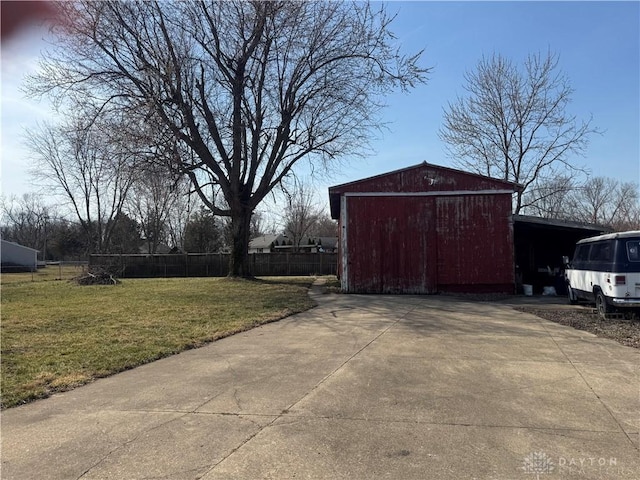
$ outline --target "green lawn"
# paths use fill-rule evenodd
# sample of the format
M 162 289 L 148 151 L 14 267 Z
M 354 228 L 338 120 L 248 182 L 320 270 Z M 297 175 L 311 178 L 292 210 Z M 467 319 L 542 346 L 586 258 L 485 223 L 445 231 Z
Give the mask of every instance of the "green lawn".
M 306 293 L 314 278 L 272 278 L 253 281 L 222 278 L 128 279 L 115 286 L 81 286 L 65 281 L 15 281 L 10 274 L 2 274 L 1 347 L 2 407 L 6 408 L 47 396 L 54 392 L 66 390 L 103 376 L 134 367 L 183 350 L 203 345 L 216 339 L 311 308 L 313 303 Z

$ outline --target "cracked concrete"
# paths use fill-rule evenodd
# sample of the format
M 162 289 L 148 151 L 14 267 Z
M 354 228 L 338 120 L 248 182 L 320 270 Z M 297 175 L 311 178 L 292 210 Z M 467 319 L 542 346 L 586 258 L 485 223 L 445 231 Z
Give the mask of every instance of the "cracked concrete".
M 2 412 L 2 479 L 284 479 L 288 478 L 531 479 L 530 463 L 542 454 L 546 462 L 539 478 L 640 478 L 640 351 L 513 310 L 509 304 L 482 303 L 451 297 L 323 295 L 312 292 L 320 306 L 310 311 L 134 369 L 32 404 Z

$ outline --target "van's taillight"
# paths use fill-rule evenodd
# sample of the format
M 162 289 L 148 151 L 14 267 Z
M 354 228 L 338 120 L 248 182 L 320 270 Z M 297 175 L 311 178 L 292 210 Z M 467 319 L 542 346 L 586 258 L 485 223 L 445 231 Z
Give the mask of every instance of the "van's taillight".
M 616 275 L 615 278 L 615 285 L 625 285 L 626 283 L 626 276 L 622 275 Z

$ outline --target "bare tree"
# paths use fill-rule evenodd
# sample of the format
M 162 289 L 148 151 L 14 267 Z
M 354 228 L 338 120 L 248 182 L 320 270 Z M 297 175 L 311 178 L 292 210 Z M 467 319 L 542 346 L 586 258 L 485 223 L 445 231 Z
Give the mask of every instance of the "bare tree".
M 612 178 L 604 177 L 595 177 L 579 182 L 569 176 L 559 176 L 538 183 L 536 189 L 533 193 L 538 199 L 536 203 L 523 209 L 524 213 L 537 215 L 546 218 L 553 218 L 608 226 L 617 231 L 640 229 L 640 193 L 638 189 L 638 184 L 631 182 L 622 182 Z
M 338 237 L 338 225 L 337 221 L 333 220 L 328 213 L 324 212 L 319 215 L 319 216 L 315 224 L 311 230 L 310 234 L 315 237 Z
M 612 228 L 617 231 L 636 230 L 640 230 L 640 192 L 638 183 L 628 182 L 623 182 L 619 188 L 619 195 L 621 200 L 617 215 L 611 224 Z
M 125 199 L 133 180 L 129 167 L 129 154 L 121 149 L 117 135 L 118 129 L 110 123 L 102 123 L 93 121 L 86 125 L 84 116 L 71 117 L 67 122 L 56 126 L 46 124 L 28 133 L 27 143 L 36 159 L 32 173 L 50 193 L 64 199 L 81 225 L 86 237 L 86 243 L 90 251 L 105 252 L 108 248 L 111 234 L 116 226 L 118 216 L 122 211 Z
M 129 213 L 140 225 L 142 236 L 146 244 L 146 248 L 149 253 L 156 253 L 159 245 L 172 243 L 170 221 L 179 221 L 183 216 L 185 225 L 190 212 L 185 206 L 184 197 L 189 197 L 188 185 L 184 178 L 173 178 L 167 174 L 166 168 L 156 164 L 151 164 L 142 170 L 136 171 L 136 177 L 126 201 L 126 208 Z M 182 238 L 182 233 L 178 236 Z
M 631 182 L 621 182 L 615 179 L 606 177 L 596 177 L 588 180 L 574 191 L 571 217 L 576 220 L 597 224 L 609 226 L 617 230 L 640 229 L 640 194 L 638 190 L 638 185 Z
M 44 204 L 41 196 L 29 192 L 20 197 L 2 198 L 1 204 L 2 214 L 2 238 L 40 251 L 43 260 L 47 260 L 47 237 L 50 232 L 51 227 L 59 218 L 56 210 L 52 207 Z
M 520 213 L 538 216 L 543 218 L 560 219 L 570 219 L 572 212 L 575 207 L 574 196 L 574 191 L 576 187 L 576 183 L 573 176 L 569 175 L 559 175 L 551 178 L 539 179 L 534 186 L 530 187 L 523 197 L 523 206 Z
M 284 210 L 282 217 L 283 229 L 284 233 L 292 243 L 294 251 L 298 251 L 300 247 L 306 245 L 316 226 L 322 215 L 322 210 L 315 201 L 311 189 L 303 183 L 297 183 L 292 193 L 286 192 L 288 203 Z
M 252 217 L 250 227 L 250 238 L 252 239 L 257 237 L 263 235 L 267 234 L 269 230 L 273 228 L 268 225 L 266 217 L 263 212 L 255 211 Z
M 170 211 L 166 221 L 168 245 L 182 249 L 184 249 L 184 244 L 186 227 L 191 216 L 199 204 L 194 196 L 190 195 L 183 195 L 185 196 L 176 197 L 174 207 Z
M 514 210 L 517 214 L 525 207 L 535 204 L 540 199 L 532 193 L 540 179 L 556 176 L 563 170 L 574 171 L 580 168 L 570 163 L 570 155 L 584 153 L 590 134 L 597 132 L 591 125 L 591 120 L 581 121 L 566 112 L 573 91 L 566 76 L 558 71 L 558 57 L 549 52 L 545 57 L 540 54 L 529 55 L 522 68 L 498 54 L 480 60 L 475 71 L 465 74 L 465 89 L 469 94 L 449 104 L 444 114 L 444 124 L 439 133 L 448 146 L 449 153 L 461 168 L 481 174 L 519 183 L 524 189 L 516 194 Z
M 420 53 L 409 57 L 401 55 L 389 27 L 392 21 L 383 7 L 375 11 L 368 3 L 275 1 L 271 2 L 237 0 L 214 2 L 60 2 L 61 24 L 57 43 L 61 48 L 46 56 L 41 74 L 31 79 L 30 91 L 35 94 L 47 92 L 84 102 L 90 101 L 133 117 L 129 125 L 153 124 L 162 135 L 171 135 L 180 154 L 175 156 L 172 168 L 188 176 L 196 193 L 213 214 L 230 217 L 232 236 L 230 274 L 236 276 L 248 275 L 247 254 L 252 213 L 268 193 L 304 161 L 326 168 L 339 157 L 361 154 L 373 130 L 378 127 L 383 95 L 398 87 L 405 90 L 426 79 L 428 69 L 418 66 Z M 224 204 L 218 204 L 212 191 L 220 191 Z
M 185 229 L 184 238 L 184 247 L 185 251 L 195 253 L 215 253 L 220 251 L 224 243 L 224 227 L 220 219 L 214 216 L 211 211 L 201 207 L 199 211 L 195 211 L 190 217 Z

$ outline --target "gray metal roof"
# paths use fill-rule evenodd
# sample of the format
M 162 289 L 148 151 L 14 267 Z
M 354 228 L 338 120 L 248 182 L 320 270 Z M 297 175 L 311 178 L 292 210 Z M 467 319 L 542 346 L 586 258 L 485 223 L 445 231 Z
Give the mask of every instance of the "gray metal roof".
M 594 224 L 573 221 L 558 219 L 545 218 L 518 214 L 514 214 L 513 219 L 514 223 L 546 226 L 577 230 L 582 230 L 593 231 L 594 234 L 598 234 L 613 231 L 610 227 Z

